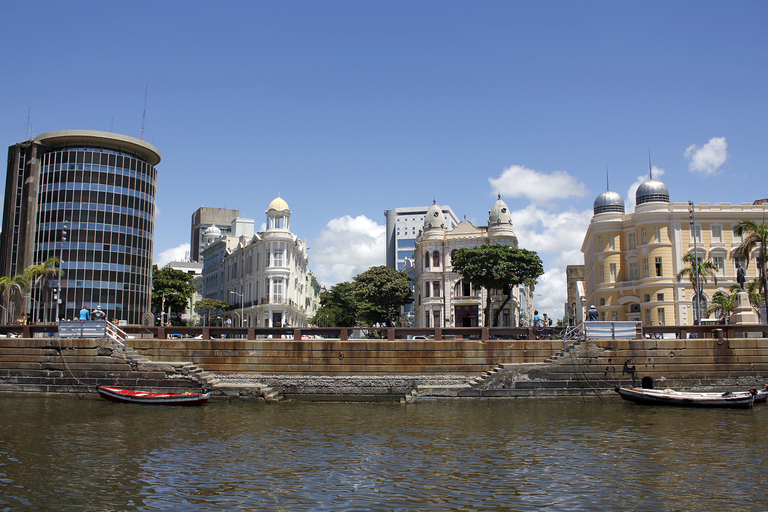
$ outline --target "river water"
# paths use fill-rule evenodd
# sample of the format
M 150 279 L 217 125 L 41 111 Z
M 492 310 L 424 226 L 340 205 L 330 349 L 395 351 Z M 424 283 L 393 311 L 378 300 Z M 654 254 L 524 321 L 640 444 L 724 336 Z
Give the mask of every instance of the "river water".
M 225 510 L 315 511 L 417 510 L 421 511 L 634 510 L 765 510 L 768 505 L 766 405 L 758 405 L 750 410 L 708 410 L 648 407 L 624 402 L 564 403 L 518 401 L 491 403 L 347 404 L 286 402 L 275 405 L 212 402 L 202 407 L 184 408 L 119 404 L 91 399 L 1 397 L 0 408 L 0 511 L 21 510 L 153 511 L 157 510 L 202 511 Z

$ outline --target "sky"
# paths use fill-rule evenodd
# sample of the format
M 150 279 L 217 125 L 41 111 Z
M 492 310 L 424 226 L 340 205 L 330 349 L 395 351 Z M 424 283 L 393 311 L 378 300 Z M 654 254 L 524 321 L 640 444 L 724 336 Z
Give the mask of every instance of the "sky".
M 374 1 L 82 2 L 39 1 L 35 3 L 0 1 L 0 47 L 5 65 L 0 87 L 0 138 L 7 146 L 49 131 L 78 128 L 110 131 L 145 139 L 163 154 L 158 169 L 154 263 L 183 259 L 189 248 L 191 215 L 199 206 L 233 208 L 262 226 L 268 204 L 279 194 L 291 207 L 291 231 L 309 243 L 309 266 L 325 287 L 347 280 L 370 267 L 385 264 L 384 210 L 404 207 L 449 204 L 459 218 L 484 226 L 497 194 L 509 205 L 520 247 L 539 252 L 546 269 L 535 290 L 535 306 L 559 319 L 566 299 L 565 266 L 584 263 L 580 249 L 596 197 L 608 187 L 624 196 L 628 212 L 634 209 L 634 191 L 650 172 L 668 186 L 672 201 L 749 203 L 768 196 L 763 180 L 768 154 L 766 126 L 768 119 L 768 3 L 761 1 L 718 2 L 704 1 Z

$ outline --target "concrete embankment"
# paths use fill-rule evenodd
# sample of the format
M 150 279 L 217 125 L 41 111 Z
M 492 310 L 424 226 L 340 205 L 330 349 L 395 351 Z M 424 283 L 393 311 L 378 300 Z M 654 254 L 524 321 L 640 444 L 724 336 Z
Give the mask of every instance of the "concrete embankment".
M 615 385 L 637 383 L 644 377 L 652 377 L 659 386 L 684 389 L 708 387 L 734 389 L 762 385 L 768 381 L 768 340 L 763 338 L 637 339 L 580 342 L 564 351 L 561 340 L 446 340 L 442 341 L 296 340 L 176 340 L 130 339 L 131 348 L 120 347 L 105 339 L 0 338 L 0 392 L 94 393 L 96 385 L 162 390 L 170 392 L 204 388 L 213 390 L 213 399 L 271 401 L 286 399 L 325 401 L 398 401 L 413 402 L 442 399 L 588 399 L 612 397 Z

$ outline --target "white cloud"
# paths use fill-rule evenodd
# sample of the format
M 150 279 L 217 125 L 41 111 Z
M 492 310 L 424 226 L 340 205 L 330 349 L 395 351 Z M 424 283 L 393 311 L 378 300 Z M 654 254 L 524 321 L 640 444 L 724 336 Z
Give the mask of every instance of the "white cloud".
M 625 201 L 625 213 L 632 213 L 635 211 L 636 203 L 636 192 L 641 184 L 650 178 L 650 174 L 647 174 L 638 176 L 635 182 L 629 187 Z M 660 179 L 665 173 L 664 169 L 652 166 L 651 171 L 654 179 Z
M 356 275 L 372 267 L 385 264 L 385 227 L 362 215 L 354 217 L 347 215 L 329 221 L 319 235 L 313 241 L 310 252 L 310 265 L 322 285 L 329 287 L 341 282 L 350 280 Z
M 556 254 L 561 261 L 563 255 L 579 253 L 585 233 L 592 217 L 592 210 L 586 210 L 579 212 L 571 210 L 557 213 L 552 213 L 531 204 L 524 209 L 511 212 L 514 227 L 520 247 L 542 254 Z M 577 259 L 569 258 L 564 264 L 578 264 L 582 262 Z
M 174 248 L 167 249 L 159 253 L 155 259 L 155 264 L 160 268 L 172 261 L 183 261 L 189 259 L 190 247 L 190 243 L 184 243 Z
M 564 171 L 556 171 L 550 174 L 543 173 L 518 165 L 513 165 L 503 171 L 499 178 L 489 178 L 489 182 L 495 192 L 507 197 L 527 197 L 533 204 L 548 204 L 558 199 L 566 199 L 570 197 L 585 197 L 587 189 L 585 185 Z
M 538 283 L 534 291 L 534 307 L 542 315 L 545 311 L 555 321 L 563 318 L 564 312 L 564 306 L 567 301 L 567 283 L 565 272 L 555 268 L 547 271 L 538 279 Z
M 713 137 L 705 145 L 700 148 L 693 144 L 686 148 L 684 155 L 687 159 L 690 159 L 689 168 L 690 172 L 700 172 L 706 175 L 715 175 L 720 167 L 724 164 L 728 156 L 727 149 L 727 143 L 725 137 Z

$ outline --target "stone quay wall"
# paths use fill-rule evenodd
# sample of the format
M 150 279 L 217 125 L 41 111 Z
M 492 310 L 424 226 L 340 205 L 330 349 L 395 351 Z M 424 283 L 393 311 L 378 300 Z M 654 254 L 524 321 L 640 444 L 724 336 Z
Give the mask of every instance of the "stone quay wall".
M 583 341 L 564 349 L 562 340 L 413 340 L 173 339 L 128 339 L 129 348 L 120 347 L 107 339 L 47 338 L 0 338 L 0 392 L 94 392 L 97 385 L 173 391 L 207 388 L 223 396 L 268 396 L 267 386 L 285 398 L 318 400 L 375 399 L 398 399 L 412 392 L 422 398 L 437 397 L 494 398 L 545 397 L 592 394 L 611 394 L 615 385 L 636 383 L 648 376 L 668 387 L 681 388 L 722 383 L 760 385 L 768 380 L 768 338 L 730 338 L 624 339 Z

